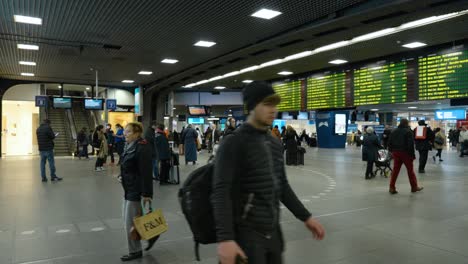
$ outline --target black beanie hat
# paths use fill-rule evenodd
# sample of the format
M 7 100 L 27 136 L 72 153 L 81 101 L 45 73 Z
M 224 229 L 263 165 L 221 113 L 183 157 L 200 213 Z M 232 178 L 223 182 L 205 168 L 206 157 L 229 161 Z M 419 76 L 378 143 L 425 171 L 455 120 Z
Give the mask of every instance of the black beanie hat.
M 255 108 L 258 104 L 268 97 L 275 96 L 276 101 L 278 104 L 280 100 L 279 98 L 270 84 L 265 82 L 258 81 L 250 84 L 245 87 L 242 92 L 243 96 L 243 100 L 246 107 L 249 112 Z

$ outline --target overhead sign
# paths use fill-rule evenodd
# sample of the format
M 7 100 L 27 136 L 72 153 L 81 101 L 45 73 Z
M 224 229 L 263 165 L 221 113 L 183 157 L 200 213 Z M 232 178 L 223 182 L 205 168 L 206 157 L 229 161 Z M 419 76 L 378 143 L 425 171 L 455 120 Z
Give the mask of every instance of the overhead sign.
M 35 106 L 38 107 L 45 107 L 47 106 L 47 102 L 48 98 L 47 96 L 35 96 Z
M 448 110 L 439 110 L 435 111 L 435 120 L 462 120 L 466 119 L 466 110 L 464 109 L 452 109 Z
M 106 106 L 107 110 L 116 110 L 117 106 L 117 100 L 113 99 L 107 99 L 106 102 Z

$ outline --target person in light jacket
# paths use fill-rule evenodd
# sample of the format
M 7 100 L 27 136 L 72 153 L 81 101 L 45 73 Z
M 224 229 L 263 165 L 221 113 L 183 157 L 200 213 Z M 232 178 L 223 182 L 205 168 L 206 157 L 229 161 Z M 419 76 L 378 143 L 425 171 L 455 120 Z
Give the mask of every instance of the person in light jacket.
M 444 131 L 440 128 L 436 128 L 434 132 L 435 134 L 434 144 L 434 148 L 437 150 L 437 154 L 434 156 L 433 157 L 434 162 L 436 162 L 436 158 L 439 157 L 439 161 L 441 162 L 443 161 L 441 156 L 442 152 L 443 149 L 446 143 L 446 137 Z
M 97 172 L 101 172 L 105 170 L 103 167 L 105 161 L 108 154 L 108 144 L 105 135 L 105 129 L 103 125 L 98 125 L 100 126 L 97 126 L 96 130 L 93 136 L 93 140 L 95 147 L 98 147 L 96 163 L 95 164 L 95 171 Z

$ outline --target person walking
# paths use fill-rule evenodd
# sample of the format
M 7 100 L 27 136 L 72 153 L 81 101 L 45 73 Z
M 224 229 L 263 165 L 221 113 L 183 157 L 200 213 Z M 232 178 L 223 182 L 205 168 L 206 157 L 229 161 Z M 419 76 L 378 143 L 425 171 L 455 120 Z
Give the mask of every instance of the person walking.
M 157 159 L 157 152 L 155 142 L 156 130 L 157 124 L 154 120 L 151 125 L 146 130 L 144 136 L 145 140 L 149 143 L 150 146 L 153 146 L 151 154 L 153 162 L 153 179 L 155 180 L 159 180 L 159 163 Z
M 113 129 L 112 131 L 112 126 L 111 124 L 107 124 L 105 134 L 108 145 L 108 155 L 109 155 L 111 159 L 111 163 L 114 164 L 115 162 L 114 155 L 115 137 Z
M 392 154 L 394 159 L 394 167 L 391 176 L 389 191 L 392 194 L 397 194 L 396 186 L 396 182 L 401 168 L 403 164 L 405 165 L 411 187 L 411 192 L 415 193 L 423 190 L 423 187 L 419 187 L 413 166 L 413 161 L 416 159 L 415 154 L 414 139 L 414 135 L 409 126 L 409 121 L 406 119 L 401 119 L 399 126 L 391 132 L 388 144 L 389 150 Z
M 95 171 L 97 172 L 101 172 L 105 170 L 103 167 L 105 161 L 108 154 L 108 144 L 105 135 L 105 130 L 103 125 L 97 125 L 95 133 L 94 131 L 93 140 L 93 144 L 97 150 L 97 154 L 96 155 L 97 157 L 95 165 Z
M 426 125 L 424 120 L 421 120 L 418 122 L 419 126 L 415 128 L 414 133 L 416 149 L 419 153 L 419 168 L 418 173 L 425 173 L 425 167 L 427 163 L 429 151 L 431 152 L 434 139 L 434 132 Z
M 121 257 L 121 261 L 129 261 L 141 258 L 143 257 L 141 240 L 136 240 L 132 237 L 133 219 L 142 215 L 142 204 L 151 203 L 153 194 L 152 173 L 153 164 L 152 153 L 154 147 L 146 140 L 142 138 L 143 128 L 140 123 L 129 123 L 126 127 L 124 131 L 126 143 L 124 151 L 122 154 L 121 171 L 121 183 L 124 190 L 124 201 L 123 208 L 124 224 L 129 253 Z M 150 250 L 158 238 L 158 236 L 148 241 L 148 245 L 145 250 Z
M 168 183 L 170 166 L 170 152 L 168 139 L 166 138 L 164 130 L 164 124 L 158 124 L 156 130 L 155 144 L 156 148 L 156 158 L 159 162 L 159 169 L 160 167 L 159 175 L 160 185 L 164 185 L 164 184 Z
M 223 138 L 227 136 L 233 134 L 236 129 L 236 122 L 235 118 L 229 116 L 226 122 L 226 127 L 223 134 Z
M 389 137 L 392 131 L 391 127 L 388 125 L 386 125 L 382 135 L 382 142 L 383 148 L 388 149 L 388 143 Z
M 189 124 L 187 128 L 184 131 L 184 133 L 182 137 L 182 141 L 184 145 L 185 161 L 186 165 L 187 164 L 192 161 L 195 166 L 197 159 L 197 152 L 198 134 L 191 124 Z
M 295 131 L 293 127 L 288 125 L 287 129 L 285 130 L 287 131 L 285 136 L 286 152 L 286 165 L 297 165 L 297 160 L 298 142 L 299 138 L 296 131 Z
M 432 157 L 434 161 L 435 163 L 436 161 L 436 157 L 439 157 L 439 162 L 443 162 L 442 157 L 441 158 L 442 151 L 446 143 L 446 137 L 444 131 L 440 128 L 436 128 L 434 132 L 435 134 L 434 143 L 434 147 L 437 151 L 437 153 L 436 155 Z
M 460 131 L 459 134 L 460 153 L 460 157 L 464 157 L 465 153 L 468 149 L 468 129 L 466 125 L 464 126 L 462 126 Z
M 217 154 L 214 169 L 213 189 L 211 197 L 217 233 L 218 248 L 217 252 L 221 264 L 235 264 L 238 257 L 247 258 L 249 264 L 283 264 L 282 255 L 284 244 L 280 223 L 280 202 L 284 204 L 313 234 L 316 239 L 321 240 L 325 237 L 325 231 L 322 225 L 314 219 L 295 194 L 288 182 L 285 170 L 283 153 L 281 144 L 268 131 L 277 114 L 277 104 L 281 101 L 269 83 L 255 82 L 243 89 L 243 98 L 249 112 L 248 121 L 236 130 L 234 135 L 224 138 Z
M 373 166 L 375 162 L 378 158 L 378 150 L 382 148 L 382 147 L 379 143 L 378 137 L 377 136 L 374 132 L 374 128 L 373 127 L 369 127 L 366 129 L 366 133 L 364 137 L 363 144 L 362 153 L 363 151 L 363 160 L 368 162 L 367 163 L 367 167 L 365 175 L 365 180 L 371 179 L 375 177 L 375 175 L 373 171 Z
M 120 124 L 116 124 L 116 127 L 117 131 L 115 135 L 115 141 L 114 139 L 115 145 L 115 149 L 119 156 L 119 161 L 117 165 L 119 166 L 121 163 L 121 159 L 124 148 L 125 143 L 124 130 L 124 129 Z
M 78 156 L 80 160 L 83 156 L 84 157 L 87 159 L 89 159 L 88 152 L 88 147 L 89 143 L 88 138 L 89 138 L 87 134 L 86 135 L 87 128 L 83 127 L 81 131 L 79 132 L 77 136 L 77 140 L 79 147 L 79 152 Z
M 54 155 L 54 140 L 58 135 L 58 133 L 54 133 L 52 129 L 50 120 L 45 119 L 36 131 L 36 134 L 39 148 L 40 156 L 40 170 L 41 174 L 42 182 L 47 182 L 46 171 L 45 166 L 48 160 L 49 166 L 51 181 L 60 181 L 64 179 L 57 176 L 56 171 Z

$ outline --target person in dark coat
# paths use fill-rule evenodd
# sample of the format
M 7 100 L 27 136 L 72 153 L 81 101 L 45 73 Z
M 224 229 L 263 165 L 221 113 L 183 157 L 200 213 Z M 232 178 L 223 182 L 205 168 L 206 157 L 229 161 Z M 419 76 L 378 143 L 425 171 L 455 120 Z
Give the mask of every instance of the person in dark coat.
M 198 135 L 197 131 L 193 128 L 191 124 L 185 129 L 183 137 L 184 146 L 185 160 L 186 164 L 190 163 L 188 162 L 193 162 L 194 166 L 196 164 L 197 158 L 197 147 Z
M 169 144 L 168 140 L 165 135 L 164 128 L 165 128 L 163 124 L 159 124 L 156 129 L 155 146 L 156 144 L 156 158 L 159 162 L 159 169 L 160 167 L 159 176 L 160 184 L 163 185 L 168 183 L 169 174 L 170 166 L 170 151 Z
M 174 129 L 173 133 L 174 147 L 177 148 L 178 148 L 178 147 L 180 143 L 180 137 L 178 132 L 176 132 L 178 131 Z
M 155 140 L 156 132 L 155 132 L 157 124 L 154 120 L 149 128 L 147 128 L 144 135 L 145 140 L 148 141 L 149 145 L 153 147 L 152 150 L 151 155 L 153 162 L 153 179 L 158 180 L 159 178 L 159 173 L 158 162 L 156 158 L 156 152 L 157 152 L 155 144 Z
M 87 128 L 83 127 L 81 131 L 79 132 L 77 136 L 77 140 L 79 148 L 79 152 L 78 156 L 80 160 L 83 156 L 84 157 L 87 159 L 89 159 L 88 152 L 89 138 L 87 134 L 86 133 Z
M 381 147 L 382 148 L 379 142 L 377 135 L 375 135 L 374 130 L 372 127 L 368 127 L 366 132 L 367 132 L 365 136 L 364 136 L 362 152 L 363 150 L 363 160 L 367 161 L 367 167 L 365 175 L 365 179 L 370 179 L 375 177 L 375 174 L 373 172 L 373 167 L 374 163 L 378 158 L 378 151 Z
M 416 149 L 419 153 L 419 173 L 425 173 L 425 168 L 428 158 L 429 151 L 431 151 L 435 137 L 434 132 L 426 125 L 424 120 L 421 120 L 418 122 L 419 126 L 414 130 L 415 142 Z
M 391 127 L 388 125 L 387 124 L 383 132 L 382 137 L 382 144 L 385 149 L 389 148 L 388 147 L 388 143 L 389 137 L 392 131 Z
M 226 127 L 223 134 L 223 138 L 225 138 L 227 136 L 233 134 L 236 129 L 236 122 L 235 118 L 231 117 L 229 117 L 226 122 Z
M 402 165 L 404 164 L 407 169 L 408 176 L 411 187 L 411 192 L 415 193 L 423 190 L 423 187 L 419 187 L 415 173 L 413 167 L 413 162 L 415 159 L 414 135 L 409 126 L 409 121 L 406 119 L 401 119 L 400 124 L 397 129 L 393 130 L 390 136 L 388 144 L 389 150 L 392 154 L 394 159 L 394 167 L 392 173 L 390 184 L 389 192 L 392 194 L 397 194 L 396 186 L 395 185 Z
M 49 119 L 45 119 L 36 131 L 37 139 L 39 147 L 40 157 L 41 157 L 40 162 L 40 166 L 42 182 L 47 182 L 46 171 L 45 165 L 48 160 L 51 178 L 51 181 L 59 181 L 63 179 L 56 175 L 56 173 L 54 154 L 54 140 L 58 134 L 54 133 L 50 125 L 51 123 Z
M 106 132 L 105 134 L 108 145 L 108 156 L 110 156 L 111 160 L 112 165 L 115 161 L 114 155 L 115 137 L 114 131 L 112 130 L 112 126 L 111 124 L 107 124 L 106 128 Z
M 151 203 L 153 194 L 152 173 L 152 158 L 153 146 L 146 140 L 142 138 L 143 128 L 140 123 L 129 123 L 125 129 L 125 136 L 126 142 L 125 149 L 122 155 L 121 170 L 121 181 L 124 191 L 124 204 L 123 208 L 124 224 L 128 244 L 129 254 L 122 256 L 121 261 L 128 261 L 141 258 L 143 257 L 141 241 L 132 239 L 131 231 L 133 226 L 133 219 L 138 216 L 142 216 L 142 204 Z M 154 245 L 158 237 L 148 241 L 147 251 Z
M 124 132 L 124 128 L 119 124 L 116 124 L 116 127 L 117 131 L 115 137 L 115 148 L 119 156 L 119 161 L 117 165 L 120 165 L 121 161 L 121 157 L 123 153 L 125 142 Z
M 287 131 L 285 135 L 286 153 L 286 165 L 297 165 L 297 157 L 298 145 L 297 143 L 299 139 L 297 133 L 292 126 L 288 126 L 286 131 Z

